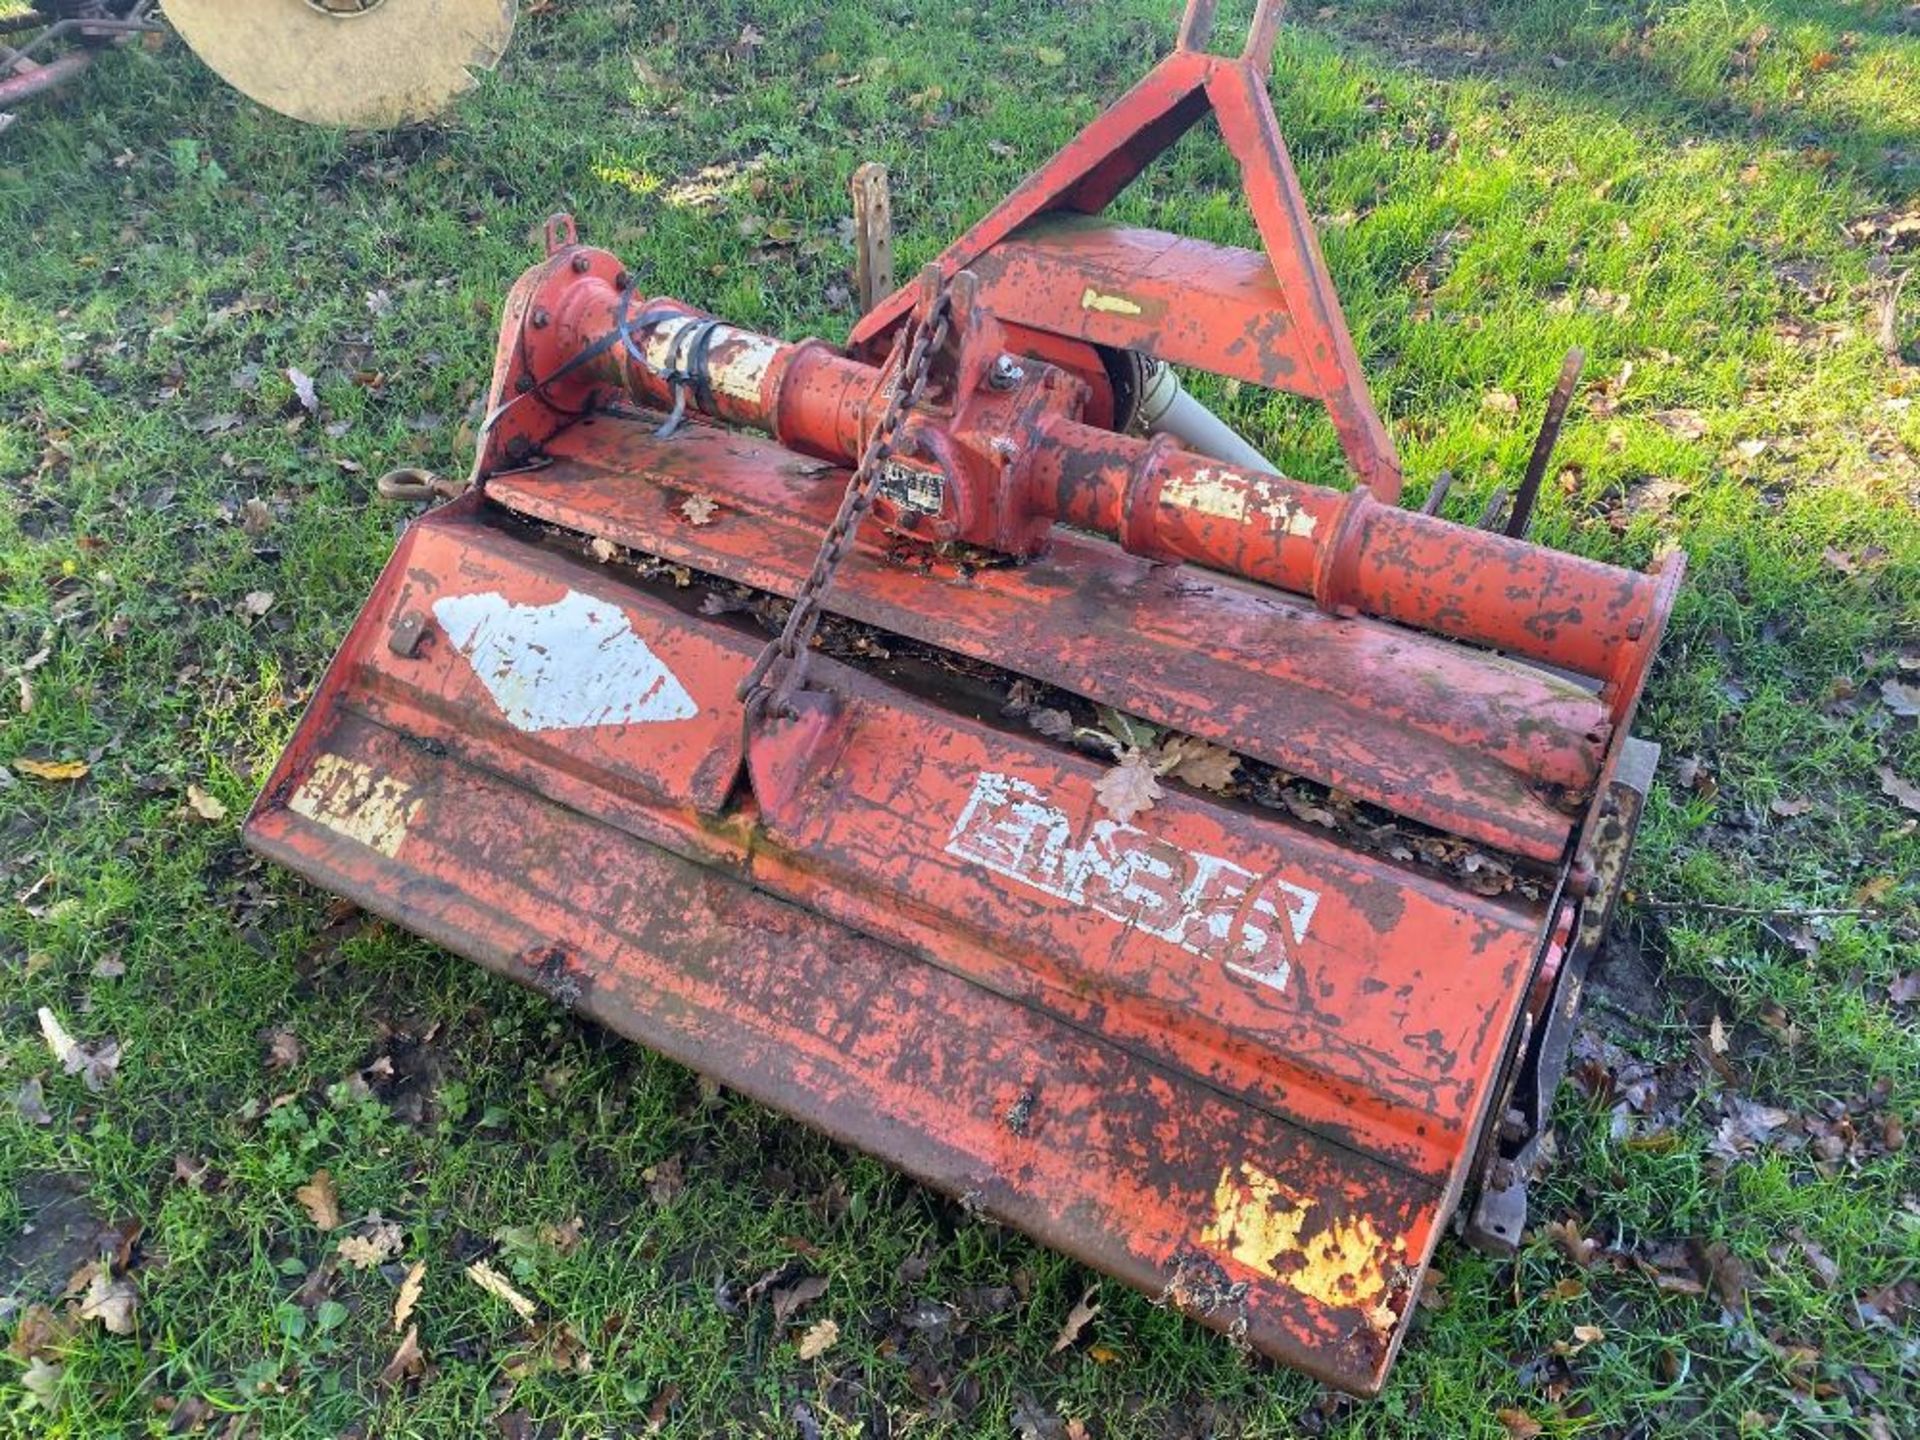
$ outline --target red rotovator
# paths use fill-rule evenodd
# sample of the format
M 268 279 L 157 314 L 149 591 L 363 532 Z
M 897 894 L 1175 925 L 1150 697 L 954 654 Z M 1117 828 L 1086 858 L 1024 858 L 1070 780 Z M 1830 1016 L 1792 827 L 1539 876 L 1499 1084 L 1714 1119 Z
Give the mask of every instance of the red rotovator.
M 1655 752 L 1628 729 L 1680 577 L 1677 560 L 1644 575 L 1399 508 L 1401 469 L 1362 379 L 1264 88 L 1280 6 L 1262 2 L 1241 56 L 1207 54 L 1210 0 L 1192 0 L 1174 53 L 837 347 L 766 338 L 634 287 L 618 259 L 580 244 L 564 217 L 507 302 L 485 439 L 467 492 L 407 532 L 247 823 L 249 843 L 317 882 L 913 1174 L 1267 1353 L 1356 1392 L 1377 1389 L 1403 1336 L 1421 1274 L 1455 1209 L 1478 1244 L 1512 1246 L 1583 975 L 1617 890 Z M 1324 404 L 1359 482 L 1344 492 L 1285 479 L 1238 441 L 1203 454 L 1141 418 L 1166 364 L 1200 368 Z M 1105 223 L 1099 212 L 1151 159 L 1209 111 L 1241 167 L 1264 254 Z M 1041 698 L 1075 720 L 1122 711 L 1124 764 L 1160 770 L 1153 804 L 1115 804 L 1111 760 L 1021 719 Z M 762 623 L 798 596 L 833 629 L 823 654 L 771 653 Z M 1193 784 L 1178 755 L 1213 757 Z

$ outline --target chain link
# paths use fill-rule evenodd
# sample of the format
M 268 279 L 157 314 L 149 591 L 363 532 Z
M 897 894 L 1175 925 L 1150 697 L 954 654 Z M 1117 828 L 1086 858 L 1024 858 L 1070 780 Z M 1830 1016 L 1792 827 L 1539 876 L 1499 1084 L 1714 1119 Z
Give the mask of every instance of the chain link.
M 797 593 L 780 634 L 768 642 L 737 689 L 737 697 L 745 702 L 745 721 L 750 725 L 764 716 L 789 719 L 795 714 L 791 697 L 804 686 L 811 643 L 818 626 L 823 597 L 850 550 L 859 527 L 874 505 L 884 464 L 893 454 L 902 426 L 923 397 L 933 362 L 947 339 L 950 313 L 948 288 L 944 283 L 936 293 L 925 320 L 905 327 L 896 340 L 889 367 L 893 374 L 892 394 L 859 459 L 805 582 Z

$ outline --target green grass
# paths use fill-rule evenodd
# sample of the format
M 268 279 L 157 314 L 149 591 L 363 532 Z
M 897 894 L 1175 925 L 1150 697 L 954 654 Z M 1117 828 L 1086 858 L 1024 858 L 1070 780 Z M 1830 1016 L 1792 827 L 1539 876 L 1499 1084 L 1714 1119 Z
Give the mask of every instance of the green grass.
M 1526 1410 L 1550 1435 L 1920 1434 L 1912 1324 L 1869 1324 L 1856 1303 L 1920 1273 L 1920 1171 L 1885 1139 L 1889 1114 L 1920 1131 L 1920 1032 L 1888 987 L 1920 964 L 1920 838 L 1877 772 L 1920 782 L 1920 741 L 1878 694 L 1920 656 L 1920 284 L 1880 340 L 1882 299 L 1913 257 L 1869 223 L 1920 192 L 1920 33 L 1899 3 L 1494 1 L 1469 12 L 1416 0 L 1352 0 L 1284 31 L 1272 87 L 1360 348 L 1418 493 L 1446 466 L 1462 518 L 1524 463 L 1528 427 L 1567 345 L 1584 344 L 1590 364 L 1538 527 L 1547 542 L 1634 565 L 1680 543 L 1692 574 L 1639 728 L 1668 747 L 1620 928 L 1660 985 L 1606 989 L 1589 1028 L 1655 1069 L 1661 1134 L 1615 1137 L 1607 1103 L 1569 1086 L 1541 1220 L 1573 1217 L 1624 1256 L 1668 1242 L 1723 1246 L 1745 1271 L 1738 1301 L 1666 1292 L 1625 1259 L 1578 1270 L 1542 1229 L 1512 1263 L 1442 1246 L 1443 1280 L 1381 1401 L 1348 1406 L 1107 1285 L 1087 1346 L 1047 1353 L 1087 1274 L 888 1173 L 384 926 L 342 919 L 185 805 L 192 783 L 240 814 L 387 554 L 400 518 L 371 497 L 371 476 L 400 460 L 463 469 L 462 428 L 491 358 L 494 310 L 553 208 L 629 258 L 642 284 L 780 333 L 845 333 L 845 178 L 865 158 L 893 169 L 902 274 L 933 254 L 1170 44 L 1172 0 L 1031 4 L 558 3 L 524 20 L 508 64 L 441 127 L 381 138 L 315 132 L 257 110 L 181 50 L 120 54 L 0 139 L 0 735 L 0 755 L 89 759 L 85 781 L 0 790 L 0 1096 L 39 1076 L 53 1123 L 37 1126 L 0 1102 L 0 1251 L 18 1247 L 24 1199 L 48 1175 L 74 1176 L 100 1218 L 141 1220 L 138 1334 L 82 1333 L 43 1409 L 0 1355 L 0 1433 L 94 1437 L 164 1433 L 176 1401 L 264 1435 L 474 1436 L 523 1411 L 542 1434 L 804 1434 L 798 1404 L 829 1434 L 1003 1435 L 1069 1416 L 1093 1435 L 1506 1435 L 1499 1409 Z M 1212 238 L 1251 240 L 1225 157 L 1196 135 L 1124 198 L 1125 215 Z M 510 1244 L 493 1262 L 593 1351 L 593 1372 L 508 1377 L 520 1322 L 459 1275 L 467 1259 L 579 1215 L 579 1245 Z M 337 1274 L 324 1304 L 297 1292 L 332 1249 L 293 1195 L 323 1165 L 351 1218 L 375 1209 L 405 1229 L 399 1269 Z M 1849 1115 L 1862 1140 L 1838 1158 L 1776 1145 L 1730 1165 L 1712 1150 L 1726 1091 L 1803 1116 Z M 836 1319 L 840 1344 L 808 1363 L 764 1314 L 728 1315 L 715 1294 L 801 1256 L 831 1285 L 800 1317 Z M 1332 437 L 1290 402 L 1207 389 L 1294 474 L 1339 481 Z M 424 1381 L 383 1387 L 398 1270 L 424 1259 Z M 117 1037 L 125 1059 L 102 1095 L 52 1065 L 33 1016 L 48 1005 L 86 1045 Z M 296 424 L 288 365 L 316 376 L 325 424 Z M 267 1069 L 263 1033 L 283 1026 L 301 1045 L 291 1070 Z M 677 1157 L 686 1184 L 649 1188 L 641 1173 Z M 1719 1072 L 1704 1061 L 1714 1016 L 1731 1038 Z M 12 676 L 45 647 L 24 714 Z M 907 1324 L 919 1301 L 954 1307 L 943 1325 Z M 180 1183 L 176 1155 L 208 1163 L 212 1184 Z M 344 1081 L 386 1056 L 371 1099 Z M 1793 1231 L 1838 1266 L 1824 1286 Z M 257 498 L 273 517 L 260 535 L 236 523 Z

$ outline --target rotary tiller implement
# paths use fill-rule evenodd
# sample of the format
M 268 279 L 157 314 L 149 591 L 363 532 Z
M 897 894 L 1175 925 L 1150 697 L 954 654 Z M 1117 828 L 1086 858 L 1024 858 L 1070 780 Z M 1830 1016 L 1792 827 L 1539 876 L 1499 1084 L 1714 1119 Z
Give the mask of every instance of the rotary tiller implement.
M 1241 56 L 1205 50 L 1211 4 L 1193 0 L 1174 53 L 837 347 L 759 336 L 638 288 L 614 255 L 580 244 L 564 216 L 509 298 L 472 485 L 407 532 L 247 823 L 249 843 L 310 879 L 925 1180 L 1274 1357 L 1359 1393 L 1381 1385 L 1441 1230 L 1453 1215 L 1479 1244 L 1512 1246 L 1583 975 L 1618 887 L 1653 754 L 1628 728 L 1678 583 L 1677 561 L 1647 576 L 1397 507 L 1401 469 L 1365 388 L 1264 88 L 1278 5 L 1261 4 Z M 1156 155 L 1210 110 L 1241 168 L 1264 254 L 1105 223 L 1099 212 Z M 1360 483 L 1344 492 L 1284 479 L 1178 392 L 1165 365 L 1201 368 L 1324 404 Z

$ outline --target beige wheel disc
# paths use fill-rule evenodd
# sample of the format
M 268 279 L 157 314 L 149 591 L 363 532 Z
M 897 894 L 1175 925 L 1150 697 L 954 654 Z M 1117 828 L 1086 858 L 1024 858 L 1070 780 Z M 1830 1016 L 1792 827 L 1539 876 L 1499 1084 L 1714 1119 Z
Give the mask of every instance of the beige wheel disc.
M 491 69 L 505 52 L 513 27 L 518 0 L 166 0 L 163 12 L 192 49 L 226 81 L 257 102 L 295 118 L 319 124 L 380 128 L 426 119 L 474 84 L 474 71 Z

